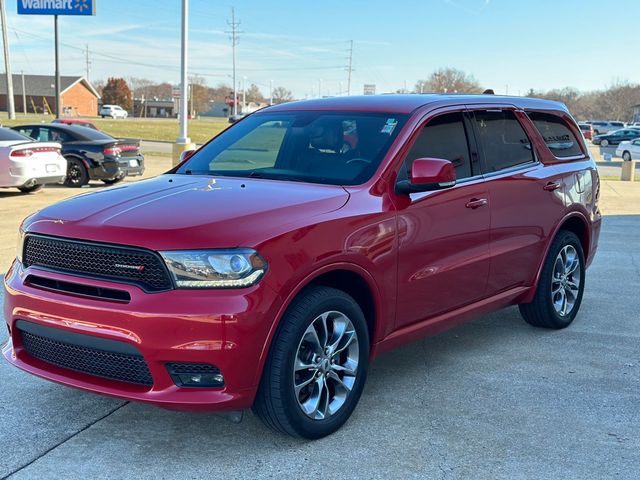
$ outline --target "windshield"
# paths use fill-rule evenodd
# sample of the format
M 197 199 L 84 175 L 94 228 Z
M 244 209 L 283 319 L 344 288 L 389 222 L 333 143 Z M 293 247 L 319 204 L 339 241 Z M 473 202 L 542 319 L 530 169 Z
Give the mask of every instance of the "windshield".
M 377 113 L 333 112 L 306 112 L 266 113 L 251 115 L 228 129 L 213 141 L 203 147 L 175 172 L 179 174 L 198 174 L 222 176 L 264 178 L 341 185 L 358 185 L 370 179 L 406 120 L 406 115 Z

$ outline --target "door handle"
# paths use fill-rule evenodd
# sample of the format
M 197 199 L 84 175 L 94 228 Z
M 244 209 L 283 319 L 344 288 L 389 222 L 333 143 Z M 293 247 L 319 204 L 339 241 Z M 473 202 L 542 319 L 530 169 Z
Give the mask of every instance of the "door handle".
M 488 201 L 484 198 L 474 198 L 470 200 L 465 204 L 465 208 L 470 208 L 474 209 L 487 205 Z
M 558 189 L 561 188 L 561 184 L 557 182 L 549 182 L 542 188 L 546 191 L 553 191 Z

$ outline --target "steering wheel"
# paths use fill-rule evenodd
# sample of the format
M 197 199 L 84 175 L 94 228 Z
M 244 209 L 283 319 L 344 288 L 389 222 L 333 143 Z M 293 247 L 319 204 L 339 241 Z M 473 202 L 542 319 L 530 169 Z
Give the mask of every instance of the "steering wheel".
M 363 162 L 367 164 L 371 164 L 371 160 L 364 158 L 357 157 L 349 160 L 346 163 L 347 165 L 352 163 L 359 162 Z

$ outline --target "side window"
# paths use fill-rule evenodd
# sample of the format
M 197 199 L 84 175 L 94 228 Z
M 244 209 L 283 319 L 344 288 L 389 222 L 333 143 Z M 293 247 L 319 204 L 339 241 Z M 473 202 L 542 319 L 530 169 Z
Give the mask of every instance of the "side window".
M 454 165 L 457 179 L 462 179 L 472 176 L 469 147 L 468 141 L 463 119 L 463 114 L 458 112 L 438 116 L 433 119 L 423 128 L 407 156 L 401 174 L 401 178 L 408 178 L 413 161 L 418 158 L 428 157 L 449 160 Z
M 25 127 L 21 128 L 19 128 L 18 131 L 20 134 L 25 135 L 36 140 L 37 140 L 37 128 Z
M 579 156 L 583 155 L 579 142 L 566 124 L 563 119 L 556 115 L 538 112 L 528 112 L 528 115 L 543 138 L 546 144 L 554 155 L 559 158 L 568 157 Z
M 513 112 L 509 111 L 478 111 L 474 113 L 478 139 L 483 150 L 485 163 L 488 172 L 494 172 L 535 161 L 532 148 L 528 138 Z
M 65 132 L 60 131 L 44 127 L 39 127 L 38 141 L 47 142 L 65 142 L 74 140 L 70 135 Z

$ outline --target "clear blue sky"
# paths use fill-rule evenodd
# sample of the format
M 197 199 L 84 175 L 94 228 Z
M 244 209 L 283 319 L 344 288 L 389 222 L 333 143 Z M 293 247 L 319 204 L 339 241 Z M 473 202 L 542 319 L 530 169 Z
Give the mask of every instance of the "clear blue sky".
M 544 89 L 571 86 L 584 90 L 602 88 L 618 79 L 640 82 L 640 63 L 637 59 L 640 11 L 640 0 L 474 0 L 370 1 L 324 0 L 315 2 L 282 0 L 238 0 L 233 3 L 214 0 L 191 0 L 190 39 L 190 73 L 202 75 L 210 85 L 230 83 L 231 47 L 227 33 L 231 6 L 235 8 L 242 32 L 238 47 L 238 77 L 259 85 L 266 95 L 270 80 L 292 90 L 297 97 L 317 95 L 320 82 L 323 94 L 337 94 L 341 87 L 346 90 L 349 39 L 354 41 L 352 93 L 361 93 L 363 83 L 375 83 L 379 93 L 413 85 L 439 67 L 455 67 L 474 75 L 483 86 L 493 88 L 499 93 L 524 94 L 529 88 Z M 104 79 L 109 76 L 140 77 L 177 83 L 179 76 L 179 52 L 180 0 L 97 0 L 97 15 L 91 18 L 61 17 L 62 74 L 85 74 L 84 47 L 89 45 L 91 65 L 90 79 Z M 13 72 L 53 74 L 53 19 L 48 16 L 17 16 L 17 0 L 6 0 Z

